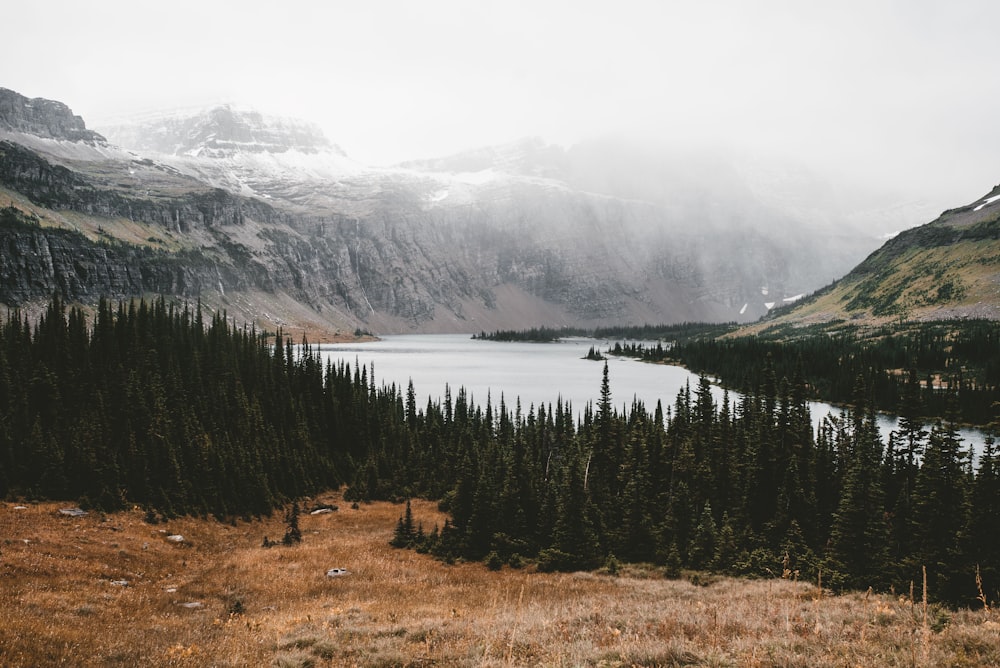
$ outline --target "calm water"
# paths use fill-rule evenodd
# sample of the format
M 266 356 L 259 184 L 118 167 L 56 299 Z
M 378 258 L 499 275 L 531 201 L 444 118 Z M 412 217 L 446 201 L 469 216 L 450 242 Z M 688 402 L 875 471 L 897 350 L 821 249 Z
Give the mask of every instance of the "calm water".
M 544 344 L 474 341 L 467 335 L 407 335 L 387 336 L 377 342 L 320 346 L 322 353 L 330 359 L 373 366 L 378 386 L 394 383 L 404 391 L 411 379 L 420 405 L 425 405 L 428 398 L 443 399 L 446 385 L 450 386 L 453 398 L 462 386 L 476 404 L 484 405 L 488 395 L 495 406 L 502 398 L 512 410 L 519 397 L 524 415 L 531 405 L 554 404 L 558 398 L 570 403 L 578 416 L 588 402 L 598 403 L 604 363 L 582 359 L 592 345 L 605 351 L 609 342 L 583 338 Z M 620 410 L 629 408 L 635 398 L 641 400 L 651 412 L 660 400 L 665 410 L 673 404 L 679 391 L 688 383 L 695 389 L 698 382 L 697 376 L 680 367 L 649 364 L 626 358 L 610 358 L 608 362 L 612 401 Z M 815 424 L 829 413 L 839 414 L 840 410 L 828 404 L 812 402 L 810 408 Z M 962 430 L 965 442 L 976 447 L 982 444 L 983 434 L 975 430 Z M 884 416 L 879 421 L 885 439 L 896 426 L 895 418 Z M 723 393 L 721 388 L 713 387 L 713 396 L 720 403 Z
M 508 406 L 513 407 L 519 396 L 525 413 L 530 405 L 554 404 L 559 396 L 579 413 L 588 401 L 596 403 L 599 397 L 603 364 L 582 359 L 597 342 L 591 339 L 571 339 L 556 343 L 539 344 L 474 341 L 467 335 L 397 335 L 372 343 L 322 346 L 322 351 L 333 359 L 374 365 L 377 384 L 395 383 L 405 389 L 411 378 L 422 405 L 429 396 L 435 399 L 443 398 L 446 385 L 450 386 L 454 398 L 459 387 L 464 387 L 475 403 L 485 404 L 488 394 L 496 406 L 502 395 Z M 643 400 L 651 410 L 658 399 L 663 399 L 665 406 L 673 402 L 678 390 L 688 380 L 695 384 L 698 377 L 681 368 L 649 365 L 632 360 L 609 359 L 609 376 L 613 400 L 619 408 L 625 403 L 631 404 L 633 396 Z

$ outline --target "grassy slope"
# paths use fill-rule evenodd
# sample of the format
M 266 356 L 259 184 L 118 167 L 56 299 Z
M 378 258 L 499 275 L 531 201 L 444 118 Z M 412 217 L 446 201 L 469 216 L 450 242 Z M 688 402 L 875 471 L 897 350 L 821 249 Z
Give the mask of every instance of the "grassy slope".
M 877 251 L 841 280 L 794 305 L 777 311 L 763 321 L 741 330 L 738 334 L 758 333 L 790 326 L 796 327 L 843 322 L 858 324 L 881 324 L 897 321 L 924 321 L 954 318 L 983 318 L 1000 321 L 1000 205 L 994 204 L 976 212 L 974 205 L 946 212 L 933 223 L 904 232 Z
M 720 579 L 707 586 L 661 579 L 650 571 L 634 570 L 616 578 L 592 574 L 542 574 L 521 570 L 488 571 L 480 564 L 445 565 L 428 557 L 387 546 L 401 506 L 378 503 L 302 519 L 303 543 L 294 547 L 260 548 L 263 537 L 281 538 L 284 523 L 279 517 L 234 526 L 187 517 L 158 525 L 145 524 L 141 511 L 73 518 L 58 515 L 59 505 L 48 503 L 17 510 L 9 503 L 0 507 L 0 665 L 203 666 L 407 666 L 600 666 L 704 665 L 709 666 L 1000 666 L 1000 625 L 995 615 L 978 611 L 953 612 L 950 623 L 939 633 L 923 627 L 921 607 L 902 597 L 856 594 L 819 597 L 816 586 L 787 580 L 743 581 Z M 430 503 L 414 502 L 414 515 L 427 527 L 444 519 Z M 346 567 L 352 574 L 336 580 L 324 577 L 328 567 Z M 186 537 L 183 544 L 169 543 L 165 537 L 176 532 Z

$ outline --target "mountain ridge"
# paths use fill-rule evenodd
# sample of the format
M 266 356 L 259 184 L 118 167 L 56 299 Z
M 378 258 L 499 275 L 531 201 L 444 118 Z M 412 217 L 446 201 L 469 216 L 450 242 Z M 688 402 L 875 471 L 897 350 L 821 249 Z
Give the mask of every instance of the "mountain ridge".
M 369 168 L 352 161 L 316 127 L 221 106 L 194 118 L 169 120 L 172 135 L 155 119 L 141 131 L 156 138 L 162 151 L 142 152 L 143 133 L 134 130 L 133 146 L 120 147 L 111 141 L 32 135 L 8 122 L 0 132 L 0 183 L 11 193 L 11 203 L 32 204 L 43 225 L 78 227 L 93 240 L 124 240 L 216 264 L 229 281 L 198 279 L 179 298 L 197 297 L 219 309 L 243 304 L 239 313 L 254 322 L 264 310 L 273 313 L 262 326 L 301 320 L 307 311 L 316 327 L 383 331 L 468 331 L 538 325 L 585 325 L 626 322 L 754 319 L 775 303 L 829 280 L 867 241 L 843 236 L 832 227 L 808 225 L 758 201 L 752 191 L 692 181 L 670 186 L 671 174 L 684 172 L 683 157 L 668 157 L 669 169 L 649 172 L 646 194 L 663 182 L 677 196 L 627 198 L 613 188 L 582 188 L 580 173 L 602 179 L 600 152 L 583 156 L 533 139 L 480 151 L 457 172 L 454 157 L 393 168 Z M 50 284 L 67 283 L 67 278 L 51 276 Z M 628 164 L 627 151 L 614 164 Z M 286 319 L 275 309 L 296 313 Z
M 0 130 L 20 132 L 53 139 L 64 139 L 76 142 L 105 143 L 104 137 L 98 133 L 87 129 L 83 118 L 73 114 L 68 106 L 61 102 L 42 98 L 28 98 L 12 90 L 0 87 Z
M 792 306 L 776 311 L 760 323 L 748 327 L 747 331 L 775 330 L 785 326 L 825 325 L 834 327 L 841 322 L 876 324 L 903 320 L 926 321 L 956 318 L 1000 320 L 1000 204 L 999 185 L 970 204 L 945 211 L 936 219 L 924 225 L 901 232 L 872 253 L 843 277 Z

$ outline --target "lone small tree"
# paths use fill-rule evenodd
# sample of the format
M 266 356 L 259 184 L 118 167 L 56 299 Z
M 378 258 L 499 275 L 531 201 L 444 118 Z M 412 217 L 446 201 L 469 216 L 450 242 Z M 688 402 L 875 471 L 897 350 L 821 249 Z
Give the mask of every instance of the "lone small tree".
M 391 545 L 398 548 L 405 548 L 413 546 L 416 537 L 410 499 L 406 501 L 405 515 L 400 517 L 397 523 L 393 538 L 390 542 Z
M 286 515 L 286 522 L 287 526 L 285 534 L 283 538 L 283 543 L 287 546 L 301 542 L 302 536 L 299 526 L 299 521 L 300 509 L 296 500 Z

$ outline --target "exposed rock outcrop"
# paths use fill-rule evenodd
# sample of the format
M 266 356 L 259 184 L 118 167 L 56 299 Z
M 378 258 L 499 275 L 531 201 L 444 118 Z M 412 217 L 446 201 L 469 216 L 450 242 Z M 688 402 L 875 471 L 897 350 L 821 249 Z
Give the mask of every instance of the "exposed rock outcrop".
M 12 207 L 0 211 L 0 303 L 15 306 L 50 297 L 57 292 L 74 301 L 95 302 L 102 297 L 121 299 L 150 293 L 196 298 L 203 290 L 214 289 L 222 281 L 235 288 L 248 286 L 248 275 L 235 272 L 229 266 L 212 262 L 207 256 L 191 253 L 176 255 L 140 246 L 117 243 L 96 243 L 73 231 L 42 227 Z
M 88 129 L 80 116 L 74 115 L 68 106 L 61 102 L 40 98 L 30 99 L 14 91 L 0 87 L 0 128 L 46 138 L 103 143 L 106 139 L 98 133 Z
M 267 223 L 285 219 L 269 205 L 261 201 L 237 196 L 217 188 L 208 188 L 200 184 L 190 184 L 191 190 L 174 194 L 146 192 L 145 196 L 130 189 L 120 188 L 83 175 L 58 164 L 53 164 L 37 153 L 9 141 L 0 141 L 0 184 L 23 194 L 35 203 L 51 209 L 67 209 L 109 218 L 119 217 L 151 223 L 186 233 L 193 227 L 210 227 L 216 225 L 241 225 L 248 216 Z

